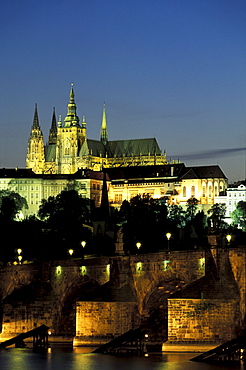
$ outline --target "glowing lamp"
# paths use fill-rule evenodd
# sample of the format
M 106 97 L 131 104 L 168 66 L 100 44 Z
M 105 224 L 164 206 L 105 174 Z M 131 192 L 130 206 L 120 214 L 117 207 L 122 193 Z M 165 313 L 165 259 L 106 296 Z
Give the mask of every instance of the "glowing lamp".
M 141 245 L 140 241 L 139 243 L 138 241 L 136 244 L 137 249 L 140 249 Z
M 86 243 L 86 241 L 82 241 L 81 244 L 83 248 L 85 247 Z
M 70 255 L 71 257 L 73 254 L 74 250 L 73 249 L 69 249 L 68 252 Z
M 17 251 L 17 252 L 19 256 L 22 252 L 22 249 L 18 248 Z
M 227 242 L 230 243 L 232 238 L 232 235 L 228 234 L 229 235 L 226 235 Z
M 20 265 L 23 257 L 20 255 L 18 255 L 18 260 Z
M 171 233 L 167 232 L 169 233 L 166 233 L 166 236 L 169 241 L 171 237 Z

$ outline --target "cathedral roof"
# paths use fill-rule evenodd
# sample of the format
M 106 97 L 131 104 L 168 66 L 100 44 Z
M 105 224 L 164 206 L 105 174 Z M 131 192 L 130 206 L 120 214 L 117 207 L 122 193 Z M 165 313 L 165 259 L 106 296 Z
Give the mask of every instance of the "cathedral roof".
M 105 148 L 102 142 L 102 141 L 97 140 L 87 139 L 83 144 L 80 150 L 79 156 L 92 155 L 98 157 L 100 157 L 100 155 L 104 156 L 105 154 Z
M 108 141 L 106 146 L 106 150 L 109 157 L 122 157 L 124 156 L 129 157 L 133 155 L 135 156 L 139 156 L 140 154 L 145 156 L 149 155 L 153 156 L 154 155 L 160 155 L 162 154 L 157 142 L 155 138 L 149 138 L 145 139 L 138 139 L 126 140 Z
M 142 155 L 147 156 L 162 155 L 161 151 L 155 138 L 149 138 L 145 139 L 122 140 L 110 141 L 107 142 L 106 146 L 104 146 L 102 141 L 97 140 L 87 139 L 82 146 L 79 155 L 82 156 L 84 155 L 103 156 L 107 155 L 110 158 L 117 157 L 121 157 L 125 156 L 126 157 L 137 156 Z

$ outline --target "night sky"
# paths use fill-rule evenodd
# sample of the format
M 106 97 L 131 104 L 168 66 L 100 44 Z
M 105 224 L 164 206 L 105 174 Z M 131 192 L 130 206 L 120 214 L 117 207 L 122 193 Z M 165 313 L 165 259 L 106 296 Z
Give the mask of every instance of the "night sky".
M 0 35 L 1 45 L 0 68 L 0 167 L 25 167 L 26 150 L 36 102 L 38 104 L 39 120 L 46 142 L 54 106 L 58 115 L 66 116 L 70 86 L 73 82 L 78 116 L 86 116 L 88 138 L 99 139 L 103 103 L 106 102 L 109 140 L 156 137 L 161 149 L 167 153 L 167 158 L 178 159 L 188 165 L 202 165 L 219 164 L 230 182 L 245 178 L 246 148 L 246 0 L 56 0 L 7 0 L 1 0 Z

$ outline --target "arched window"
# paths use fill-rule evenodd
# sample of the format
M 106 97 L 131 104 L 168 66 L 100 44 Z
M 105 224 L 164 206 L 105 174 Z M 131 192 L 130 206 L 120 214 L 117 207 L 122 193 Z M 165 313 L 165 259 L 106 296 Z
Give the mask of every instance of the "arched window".
M 183 189 L 183 197 L 186 197 L 186 186 L 184 186 Z
M 192 186 L 191 189 L 191 196 L 194 197 L 195 195 L 195 186 Z
M 202 192 L 202 196 L 205 197 L 206 197 L 206 188 L 204 185 L 203 187 L 202 190 L 203 188 Z

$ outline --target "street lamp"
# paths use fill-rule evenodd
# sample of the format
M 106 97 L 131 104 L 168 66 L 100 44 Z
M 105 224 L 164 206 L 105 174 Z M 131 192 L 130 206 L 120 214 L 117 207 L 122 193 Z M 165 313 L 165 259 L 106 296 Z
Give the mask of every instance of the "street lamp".
M 169 242 L 171 237 L 171 233 L 169 231 L 167 234 L 166 232 L 166 237 L 168 241 L 168 246 L 167 250 L 169 251 Z
M 68 252 L 70 256 L 72 256 L 74 251 L 73 249 L 69 249 Z
M 141 246 L 141 244 L 142 243 L 138 242 L 136 244 L 137 249 L 139 250 Z
M 22 249 L 20 248 L 19 249 L 18 247 L 17 252 L 19 256 L 22 252 Z
M 229 245 L 230 241 L 231 243 L 232 235 L 229 234 L 227 236 L 226 234 L 226 238 Z
M 81 244 L 83 248 L 85 247 L 86 243 L 86 241 L 81 241 Z
M 22 258 L 21 254 L 20 256 L 19 254 L 18 257 L 19 264 L 21 264 Z

